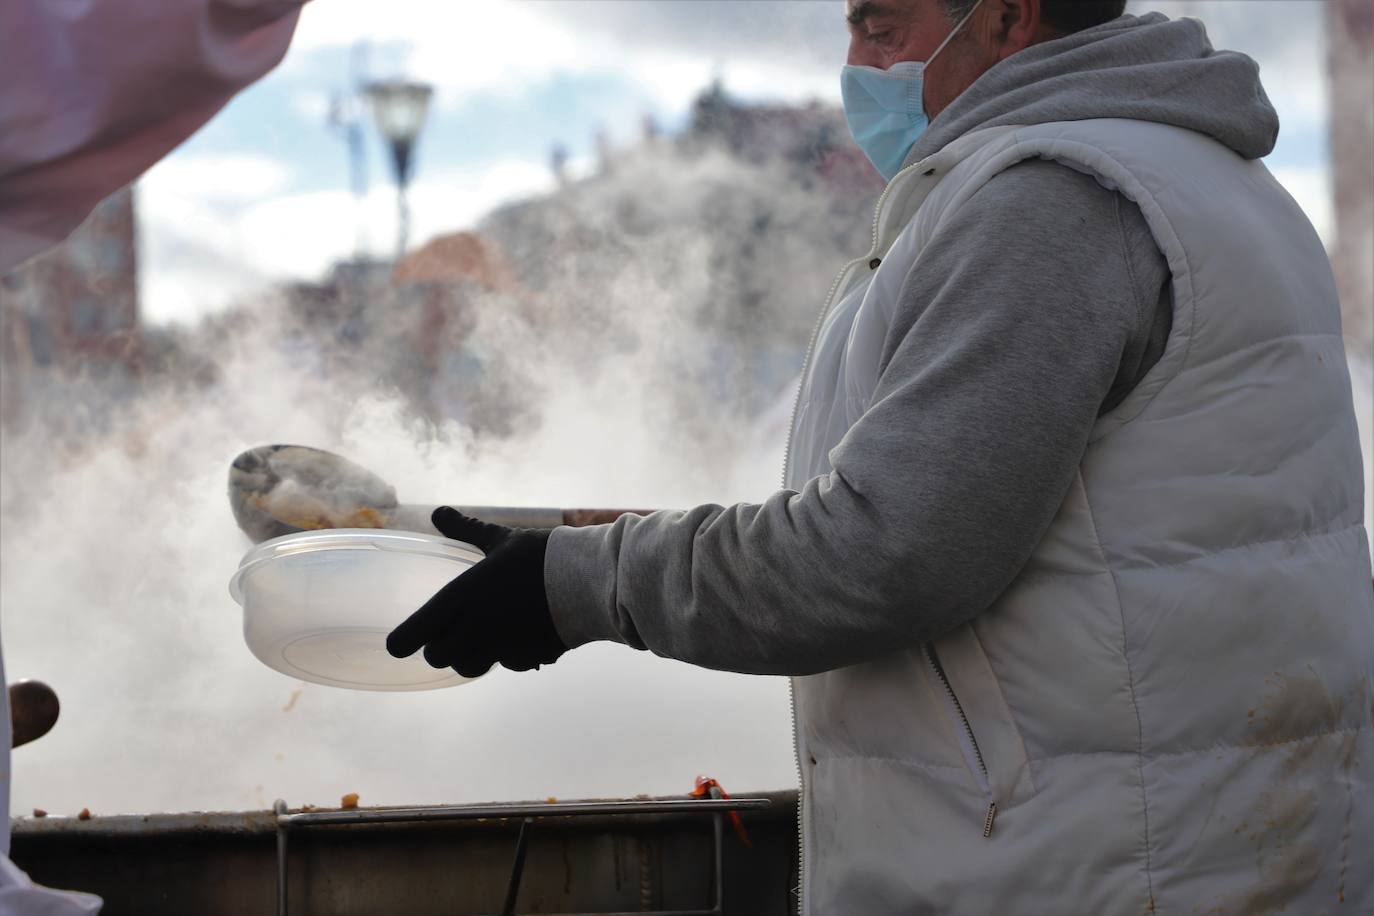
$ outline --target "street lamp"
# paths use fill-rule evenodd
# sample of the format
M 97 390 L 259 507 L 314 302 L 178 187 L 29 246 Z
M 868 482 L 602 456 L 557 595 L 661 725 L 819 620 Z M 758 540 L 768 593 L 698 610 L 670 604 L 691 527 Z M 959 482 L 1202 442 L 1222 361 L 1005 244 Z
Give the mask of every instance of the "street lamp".
M 433 89 L 430 85 L 400 80 L 372 82 L 363 91 L 370 104 L 379 129 L 390 146 L 398 194 L 398 239 L 397 260 L 404 256 L 407 247 L 409 227 L 409 212 L 406 191 L 412 168 L 412 154 L 416 140 L 425 120 Z

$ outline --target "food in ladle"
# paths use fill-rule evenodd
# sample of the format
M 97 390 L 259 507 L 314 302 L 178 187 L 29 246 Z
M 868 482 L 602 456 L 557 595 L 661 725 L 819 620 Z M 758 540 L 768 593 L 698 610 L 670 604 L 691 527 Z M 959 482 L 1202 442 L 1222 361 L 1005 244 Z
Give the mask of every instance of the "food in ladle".
M 351 502 L 322 500 L 315 493 L 293 480 L 284 480 L 269 491 L 248 494 L 249 503 L 281 521 L 304 530 L 314 530 L 336 528 L 385 528 L 390 519 L 375 507 Z
M 335 528 L 383 528 L 389 526 L 396 502 L 394 489 L 366 469 L 326 452 L 299 446 L 264 447 L 260 452 L 245 453 L 253 460 L 237 460 L 231 471 L 231 489 L 237 488 L 247 504 L 286 525 L 303 530 Z

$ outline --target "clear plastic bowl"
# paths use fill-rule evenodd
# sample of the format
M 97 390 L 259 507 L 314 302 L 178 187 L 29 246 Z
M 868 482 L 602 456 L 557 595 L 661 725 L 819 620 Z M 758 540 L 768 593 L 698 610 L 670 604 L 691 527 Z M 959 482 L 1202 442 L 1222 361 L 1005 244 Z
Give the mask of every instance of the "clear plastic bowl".
M 378 529 L 334 529 L 290 534 L 261 543 L 247 553 L 230 583 L 230 594 L 243 607 L 245 640 L 253 654 L 267 666 L 294 678 L 335 687 L 383 691 L 414 691 L 453 686 L 470 681 L 452 670 L 430 668 L 419 651 L 405 660 L 392 657 L 385 648 L 386 635 L 448 582 L 483 558 L 471 545 L 433 535 Z

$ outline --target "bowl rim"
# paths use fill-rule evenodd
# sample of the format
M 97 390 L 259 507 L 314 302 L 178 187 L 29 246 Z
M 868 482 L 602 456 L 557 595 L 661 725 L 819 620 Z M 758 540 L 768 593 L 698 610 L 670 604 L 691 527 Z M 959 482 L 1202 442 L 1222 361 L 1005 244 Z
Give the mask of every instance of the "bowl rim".
M 467 543 L 435 534 L 376 528 L 332 528 L 289 533 L 257 544 L 244 555 L 229 584 L 230 595 L 240 607 L 244 607 L 244 581 L 249 574 L 276 559 L 314 552 L 341 550 L 379 550 L 452 560 L 474 565 L 485 557 L 477 547 Z

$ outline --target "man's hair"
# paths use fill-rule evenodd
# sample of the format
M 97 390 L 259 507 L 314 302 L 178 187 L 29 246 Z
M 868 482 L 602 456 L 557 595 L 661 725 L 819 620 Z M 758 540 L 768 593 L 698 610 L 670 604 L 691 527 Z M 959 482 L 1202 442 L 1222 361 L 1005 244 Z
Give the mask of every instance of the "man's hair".
M 1123 14 L 1127 0 L 1041 0 L 1041 20 L 1048 27 L 1064 34 L 1069 34 L 1107 22 Z M 948 15 L 952 20 L 957 21 L 973 6 L 976 0 L 942 0 Z

